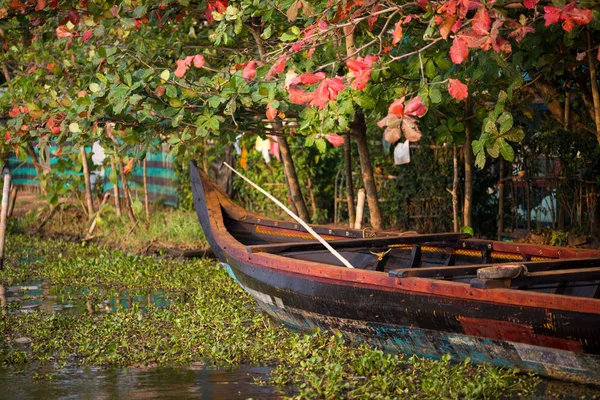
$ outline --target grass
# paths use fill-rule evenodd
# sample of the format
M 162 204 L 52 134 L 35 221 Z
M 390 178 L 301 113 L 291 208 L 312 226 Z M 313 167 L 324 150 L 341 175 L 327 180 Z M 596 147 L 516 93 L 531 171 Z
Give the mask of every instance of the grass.
M 169 294 L 171 301 L 167 307 L 135 306 L 105 313 L 77 314 L 35 312 L 29 313 L 10 312 L 0 320 L 0 364 L 17 372 L 51 364 L 59 366 L 84 365 L 128 367 L 189 365 L 194 362 L 209 362 L 217 366 L 269 365 L 274 367 L 268 381 L 257 383 L 274 385 L 286 396 L 298 398 L 391 398 L 406 397 L 423 399 L 446 398 L 493 398 L 531 395 L 539 379 L 518 372 L 483 366 L 473 366 L 467 363 L 454 364 L 447 358 L 437 361 L 386 353 L 365 345 L 356 347 L 347 345 L 340 336 L 322 332 L 303 334 L 288 330 L 257 310 L 256 304 L 213 260 L 201 259 L 183 261 L 133 255 L 92 245 L 84 246 L 57 240 L 51 241 L 19 235 L 11 235 L 7 244 L 8 254 L 4 271 L 0 271 L 0 281 L 8 286 L 40 278 L 53 286 L 68 288 L 71 293 L 80 293 L 80 300 L 89 304 L 91 309 L 125 292 L 142 295 L 159 290 Z M 31 345 L 17 344 L 15 338 L 31 338 Z M 160 233 L 149 228 L 144 240 Z M 187 235 L 184 227 L 172 240 Z

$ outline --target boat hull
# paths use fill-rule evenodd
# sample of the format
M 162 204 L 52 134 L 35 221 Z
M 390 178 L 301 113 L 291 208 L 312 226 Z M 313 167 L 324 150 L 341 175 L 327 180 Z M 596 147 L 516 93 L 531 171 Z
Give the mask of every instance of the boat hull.
M 515 368 L 553 378 L 588 384 L 600 385 L 600 355 L 582 352 L 581 344 L 585 339 L 578 340 L 562 339 L 542 332 L 558 328 L 536 326 L 536 321 L 545 321 L 547 317 L 545 310 L 530 310 L 468 302 L 458 302 L 440 298 L 338 285 L 274 273 L 229 257 L 225 267 L 238 284 L 253 297 L 262 309 L 276 319 L 296 329 L 308 332 L 318 329 L 342 333 L 346 339 L 356 343 L 366 342 L 388 351 L 437 359 L 448 354 L 457 362 L 468 358 L 475 363 L 483 363 L 506 368 Z M 574 334 L 580 336 L 593 336 L 595 316 L 564 314 L 552 316 L 555 322 L 568 320 L 569 331 L 560 336 Z

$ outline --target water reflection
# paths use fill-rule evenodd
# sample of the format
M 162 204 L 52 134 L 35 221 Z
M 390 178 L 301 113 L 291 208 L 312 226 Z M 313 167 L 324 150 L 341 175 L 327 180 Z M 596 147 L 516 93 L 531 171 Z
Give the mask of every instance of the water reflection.
M 92 315 L 97 312 L 115 312 L 120 309 L 131 309 L 134 305 L 143 309 L 150 304 L 156 307 L 166 307 L 183 296 L 176 293 L 165 293 L 160 291 L 144 292 L 136 292 L 124 291 L 109 297 L 102 288 L 95 290 L 106 300 L 95 300 L 89 295 L 90 289 L 77 290 L 67 287 L 56 287 L 48 285 L 42 281 L 36 281 L 7 287 L 0 283 L 0 300 L 3 314 L 6 315 L 7 310 L 24 313 L 36 311 L 41 311 L 49 313 L 57 312 Z
M 255 379 L 265 377 L 269 372 L 269 368 L 257 367 L 243 367 L 234 370 L 218 369 L 199 366 L 193 368 L 157 368 L 148 370 L 120 369 L 111 370 L 91 368 L 80 369 L 68 368 L 55 371 L 51 369 L 36 372 L 40 374 L 51 374 L 51 378 L 35 379 L 33 372 L 15 375 L 5 370 L 0 369 L 0 394 L 10 394 L 10 399 L 91 399 L 95 400 L 106 399 L 243 399 L 249 398 L 272 399 L 278 398 L 272 387 L 253 384 Z

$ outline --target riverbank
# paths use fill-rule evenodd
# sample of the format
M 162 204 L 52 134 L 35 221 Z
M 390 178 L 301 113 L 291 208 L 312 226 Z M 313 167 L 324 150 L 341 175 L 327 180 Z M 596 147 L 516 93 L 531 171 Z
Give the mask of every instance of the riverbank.
M 241 365 L 268 366 L 274 369 L 257 384 L 274 386 L 276 391 L 283 395 L 317 398 L 349 397 L 354 398 L 408 397 L 425 398 L 482 398 L 519 396 L 532 394 L 539 379 L 513 371 L 467 364 L 454 364 L 449 360 L 434 361 L 394 354 L 387 354 L 367 346 L 349 346 L 338 336 L 320 332 L 308 334 L 293 332 L 274 322 L 258 310 L 252 299 L 236 285 L 214 260 L 205 258 L 184 260 L 141 256 L 103 248 L 93 244 L 84 245 L 12 234 L 7 244 L 8 254 L 4 271 L 0 272 L 0 281 L 6 287 L 27 286 L 27 282 L 35 282 L 42 289 L 44 298 L 68 302 L 81 312 L 47 309 L 23 310 L 24 301 L 9 300 L 0 323 L 0 363 L 15 373 L 40 369 L 50 364 L 63 368 L 85 366 L 130 368 L 187 367 L 198 363 L 234 367 Z M 51 379 L 53 375 L 40 372 L 39 379 Z

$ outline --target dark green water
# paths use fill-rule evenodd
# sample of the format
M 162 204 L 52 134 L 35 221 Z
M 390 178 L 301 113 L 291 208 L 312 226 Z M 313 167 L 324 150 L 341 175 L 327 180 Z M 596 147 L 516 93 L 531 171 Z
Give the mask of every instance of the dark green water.
M 241 367 L 235 370 L 213 369 L 200 366 L 188 368 L 157 368 L 146 370 L 124 369 L 103 369 L 87 368 L 83 369 L 65 368 L 56 371 L 50 368 L 36 372 L 48 374 L 51 378 L 37 378 L 31 373 L 14 374 L 0 369 L 0 398 L 18 400 L 33 399 L 37 400 L 48 399 L 159 399 L 268 399 L 277 398 L 272 388 L 253 384 L 255 378 L 264 377 L 270 370 L 266 368 Z

